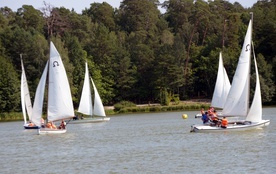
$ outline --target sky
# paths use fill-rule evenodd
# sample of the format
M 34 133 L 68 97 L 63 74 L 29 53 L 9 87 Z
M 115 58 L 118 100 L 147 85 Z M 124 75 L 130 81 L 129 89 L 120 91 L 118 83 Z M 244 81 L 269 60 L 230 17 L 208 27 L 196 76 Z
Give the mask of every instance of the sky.
M 22 7 L 22 5 L 31 5 L 36 9 L 40 9 L 45 6 L 44 5 L 44 1 L 48 4 L 50 4 L 55 7 L 64 7 L 70 10 L 73 8 L 77 13 L 82 13 L 82 11 L 86 8 L 90 8 L 90 4 L 95 2 L 99 3 L 106 2 L 115 8 L 119 8 L 121 0 L 0 0 L 0 7 L 2 7 L 6 6 L 12 9 L 13 11 L 17 11 L 17 9 Z M 228 0 L 230 3 L 239 2 L 242 6 L 246 8 L 250 7 L 254 6 L 252 5 L 258 1 L 256 0 Z M 159 0 L 160 3 L 164 2 L 164 0 Z M 162 13 L 164 10 L 160 9 Z

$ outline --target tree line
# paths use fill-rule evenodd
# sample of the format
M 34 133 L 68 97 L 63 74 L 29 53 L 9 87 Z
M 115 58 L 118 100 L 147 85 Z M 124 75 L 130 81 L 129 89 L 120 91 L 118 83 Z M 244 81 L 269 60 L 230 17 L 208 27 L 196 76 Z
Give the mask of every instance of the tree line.
M 202 98 L 211 99 L 217 74 L 219 52 L 222 51 L 224 65 L 231 81 L 234 74 L 245 34 L 250 17 L 250 12 L 254 12 L 253 31 L 253 38 L 260 76 L 263 103 L 275 103 L 276 69 L 275 45 L 276 37 L 276 0 L 260 0 L 249 8 L 245 8 L 237 2 L 233 3 L 223 0 L 206 1 L 202 0 L 169 0 L 161 3 L 157 0 L 122 0 L 119 8 L 114 8 L 106 2 L 100 3 L 91 3 L 89 8 L 84 8 L 81 14 L 76 13 L 74 9 L 58 8 L 45 2 L 43 7 L 36 9 L 31 5 L 25 5 L 13 12 L 9 7 L 0 7 L 0 112 L 21 111 L 20 98 L 20 80 L 21 70 L 20 53 L 22 55 L 31 96 L 33 101 L 36 88 L 49 55 L 49 42 L 53 41 L 62 58 L 70 83 L 74 105 L 77 109 L 81 93 L 85 68 L 85 61 L 87 61 L 90 72 L 105 105 L 112 105 L 121 101 L 130 101 L 137 104 L 144 103 L 152 103 L 156 102 L 166 104 L 174 100 L 186 100 L 196 98 Z M 158 6 L 166 9 L 166 13 L 160 13 Z

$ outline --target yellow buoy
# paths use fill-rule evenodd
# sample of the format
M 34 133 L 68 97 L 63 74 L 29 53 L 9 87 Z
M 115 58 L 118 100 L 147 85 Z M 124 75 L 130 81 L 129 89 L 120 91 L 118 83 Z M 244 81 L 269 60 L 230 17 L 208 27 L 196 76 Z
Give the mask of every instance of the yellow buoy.
M 187 114 L 183 114 L 182 117 L 183 119 L 187 119 L 188 118 Z

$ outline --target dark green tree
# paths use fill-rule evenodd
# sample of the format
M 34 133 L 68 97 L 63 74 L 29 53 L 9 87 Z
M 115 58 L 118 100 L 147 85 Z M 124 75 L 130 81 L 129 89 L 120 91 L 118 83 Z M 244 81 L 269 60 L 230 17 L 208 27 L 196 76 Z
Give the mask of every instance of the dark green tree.
M 89 9 L 85 9 L 83 12 L 83 15 L 85 15 L 89 16 L 94 23 L 102 24 L 107 27 L 110 31 L 115 30 L 116 25 L 115 23 L 114 14 L 114 10 L 112 6 L 105 2 L 101 3 L 93 3 L 91 4 Z
M 20 105 L 20 81 L 17 79 L 19 78 L 17 73 L 16 73 L 15 69 L 10 61 L 1 55 L 0 56 L 0 80 L 1 78 L 0 87 L 0 108 L 1 112 L 5 112 L 18 111 L 18 109 Z

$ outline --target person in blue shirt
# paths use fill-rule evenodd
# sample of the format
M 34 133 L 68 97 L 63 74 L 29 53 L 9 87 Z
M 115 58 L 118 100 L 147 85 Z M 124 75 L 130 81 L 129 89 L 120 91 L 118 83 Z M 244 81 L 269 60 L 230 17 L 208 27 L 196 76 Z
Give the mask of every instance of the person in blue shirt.
M 202 118 L 203 124 L 204 124 L 208 123 L 209 119 L 208 114 L 208 112 L 204 112 L 206 113 L 202 114 Z

